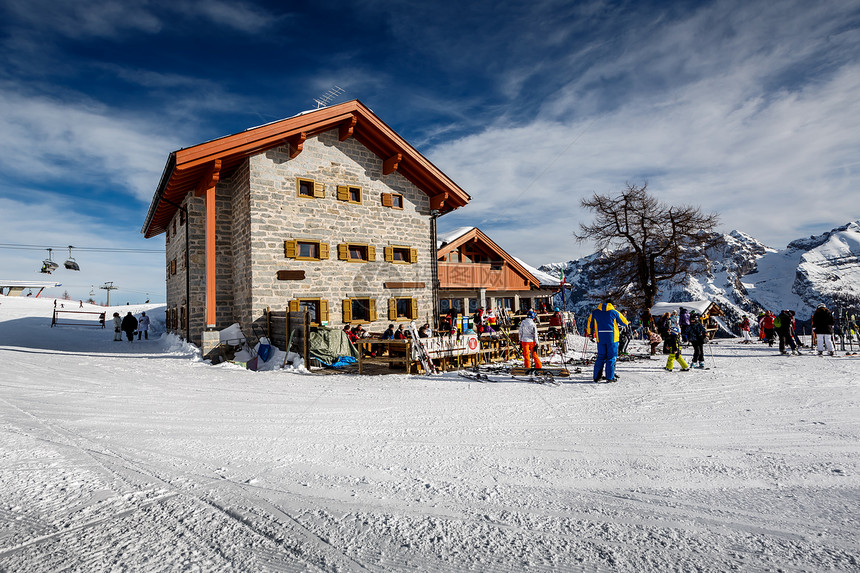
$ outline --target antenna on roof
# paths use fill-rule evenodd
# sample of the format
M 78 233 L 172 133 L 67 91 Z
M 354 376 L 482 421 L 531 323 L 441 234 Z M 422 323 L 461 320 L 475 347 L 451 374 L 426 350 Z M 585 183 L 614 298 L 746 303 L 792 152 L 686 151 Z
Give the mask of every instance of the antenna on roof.
M 330 102 L 337 98 L 346 91 L 338 86 L 334 86 L 334 87 L 326 92 L 322 96 L 313 99 L 317 105 L 317 109 L 323 108 L 328 106 Z

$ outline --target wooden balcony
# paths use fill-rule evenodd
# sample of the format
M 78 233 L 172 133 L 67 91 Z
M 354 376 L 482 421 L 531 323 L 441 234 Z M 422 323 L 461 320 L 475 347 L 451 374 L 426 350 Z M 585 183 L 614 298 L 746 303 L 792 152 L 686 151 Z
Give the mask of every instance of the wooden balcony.
M 506 263 L 459 263 L 443 262 L 439 261 L 438 266 L 440 289 L 478 289 L 482 288 L 495 291 L 521 291 L 530 289 L 528 280 L 517 272 Z

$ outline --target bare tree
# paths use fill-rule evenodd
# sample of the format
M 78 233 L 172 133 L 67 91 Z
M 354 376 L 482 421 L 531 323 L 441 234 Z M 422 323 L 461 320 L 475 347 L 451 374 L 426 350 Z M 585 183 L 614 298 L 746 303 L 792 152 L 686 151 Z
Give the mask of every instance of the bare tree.
M 698 207 L 665 205 L 647 192 L 647 182 L 640 187 L 628 184 L 625 190 L 616 196 L 594 194 L 591 198 L 582 199 L 581 206 L 596 213 L 592 224 L 580 224 L 580 233 L 573 233 L 578 242 L 593 241 L 604 254 L 594 262 L 594 273 L 605 280 L 605 294 L 641 309 L 651 309 L 659 294 L 661 280 L 681 285 L 688 276 L 708 270 L 706 252 L 718 236 L 713 232 L 720 218 L 715 214 L 703 214 Z

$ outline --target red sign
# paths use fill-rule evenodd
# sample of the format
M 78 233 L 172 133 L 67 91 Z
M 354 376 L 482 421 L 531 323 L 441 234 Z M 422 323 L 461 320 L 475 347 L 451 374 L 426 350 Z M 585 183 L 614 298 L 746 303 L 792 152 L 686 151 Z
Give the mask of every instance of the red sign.
M 467 343 L 470 350 L 474 350 L 478 347 L 478 342 L 477 338 L 471 337 L 473 338 L 469 338 Z

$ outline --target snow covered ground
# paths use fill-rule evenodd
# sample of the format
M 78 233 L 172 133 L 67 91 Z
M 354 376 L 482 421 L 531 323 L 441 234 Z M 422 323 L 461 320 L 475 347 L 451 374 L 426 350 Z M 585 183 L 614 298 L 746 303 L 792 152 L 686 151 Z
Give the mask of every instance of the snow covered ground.
M 231 365 L 209 366 L 189 347 L 169 335 L 142 342 L 112 342 L 111 331 L 74 326 L 49 328 L 53 300 L 0 298 L 0 571 L 662 571 L 856 571 L 860 568 L 859 359 L 847 357 L 783 357 L 767 346 L 720 341 L 708 357 L 709 371 L 666 373 L 658 360 L 621 363 L 619 383 L 596 385 L 586 371 L 560 386 L 537 385 L 498 376 L 489 384 L 456 376 L 324 376 L 281 371 L 253 373 Z

